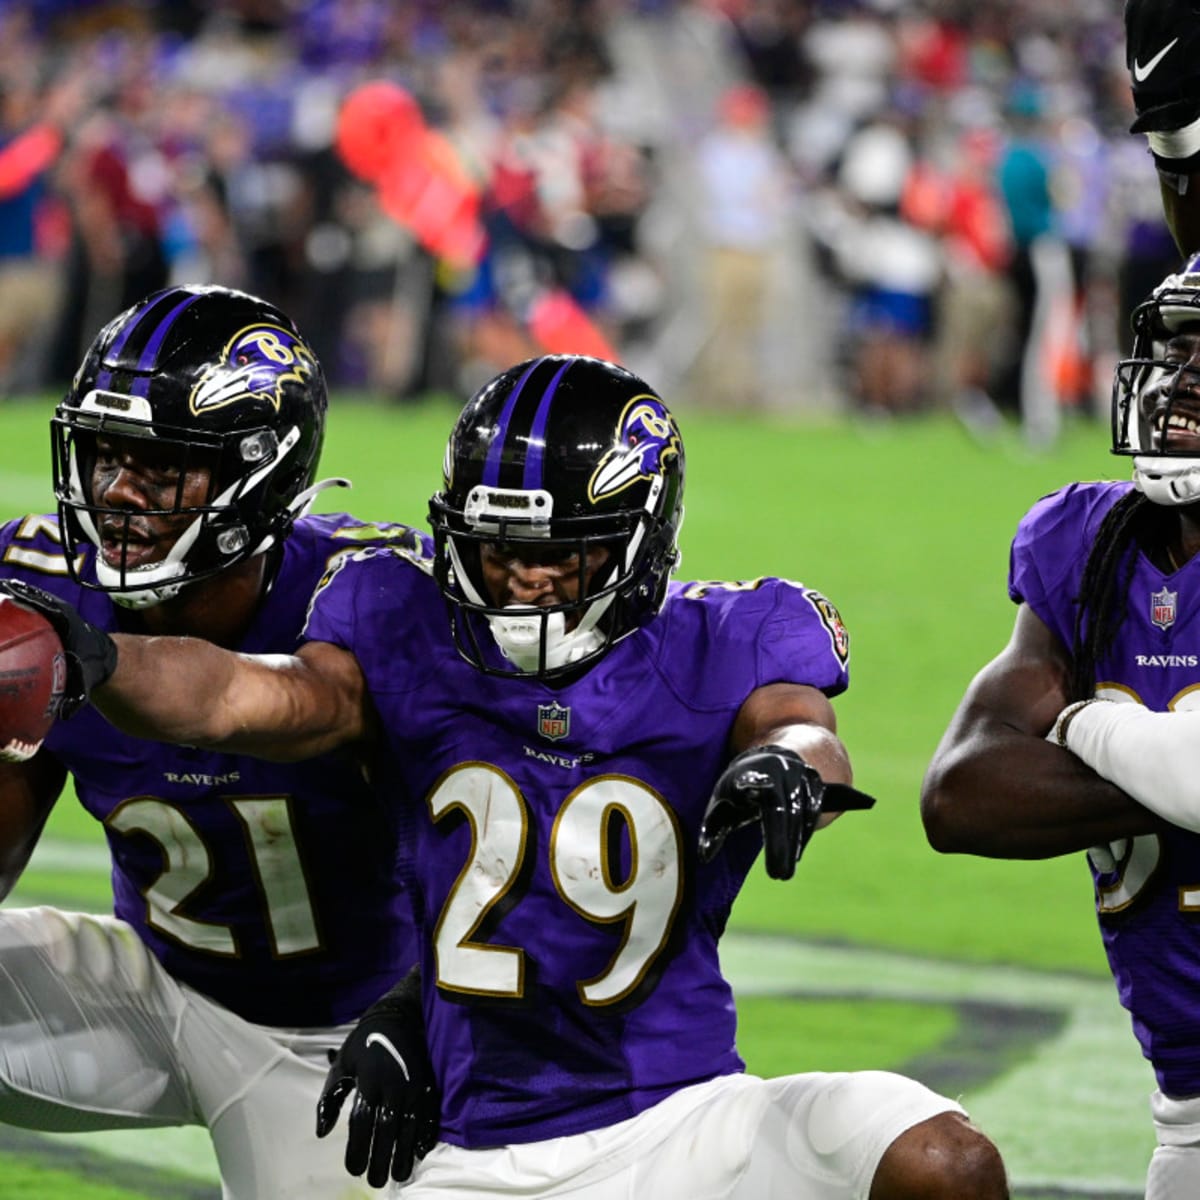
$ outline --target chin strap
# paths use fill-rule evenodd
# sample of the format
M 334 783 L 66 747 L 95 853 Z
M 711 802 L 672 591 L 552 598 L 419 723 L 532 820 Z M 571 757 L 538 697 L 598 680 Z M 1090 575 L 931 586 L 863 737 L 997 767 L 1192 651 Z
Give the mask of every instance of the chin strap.
M 1165 506 L 1181 506 L 1200 500 L 1200 459 L 1157 456 L 1134 456 L 1134 485 L 1153 503 Z
M 156 587 L 124 592 L 109 592 L 108 595 L 114 604 L 123 608 L 136 611 L 154 607 L 177 596 L 186 585 L 183 581 Z
M 316 496 L 323 491 L 333 487 L 346 488 L 351 488 L 352 484 L 349 479 L 342 477 L 331 477 L 317 482 L 300 492 L 288 505 L 288 511 L 297 519 L 307 514 Z
M 594 627 L 613 599 L 609 596 L 591 605 L 574 630 L 565 633 L 565 614 L 561 612 L 547 613 L 530 606 L 510 606 L 504 615 L 488 617 L 488 621 L 494 638 L 501 652 L 523 672 L 535 673 L 541 669 L 556 669 L 581 659 L 601 648 L 604 642 L 603 635 Z M 541 662 L 541 639 L 544 626 L 546 647 L 545 662 Z

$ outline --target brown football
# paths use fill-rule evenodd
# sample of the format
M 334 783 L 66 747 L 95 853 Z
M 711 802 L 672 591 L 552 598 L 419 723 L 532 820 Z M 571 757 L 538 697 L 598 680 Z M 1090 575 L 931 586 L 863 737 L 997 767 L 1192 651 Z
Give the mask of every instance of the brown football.
M 0 595 L 0 757 L 17 760 L 34 752 L 53 724 L 55 708 L 65 686 L 66 665 L 60 640 L 46 617 Z

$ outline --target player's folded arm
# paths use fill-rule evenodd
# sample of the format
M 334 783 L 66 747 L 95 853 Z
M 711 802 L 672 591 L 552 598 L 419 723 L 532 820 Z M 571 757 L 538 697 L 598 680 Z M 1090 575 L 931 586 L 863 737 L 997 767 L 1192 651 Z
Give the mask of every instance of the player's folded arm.
M 1200 711 L 1155 712 L 1135 703 L 1100 702 L 1071 707 L 1063 712 L 1062 742 L 1102 778 L 1117 786 L 1144 807 L 1173 824 L 1200 833 Z
M 1152 831 L 1156 824 L 1150 814 L 1117 787 L 1109 786 L 1077 758 L 1044 739 L 1067 700 L 1068 659 L 1059 639 L 1027 604 L 1020 605 L 1010 642 L 972 681 L 926 771 L 921 790 L 921 817 L 930 846 L 942 853 L 967 853 L 999 858 L 1036 859 L 1082 850 L 1098 843 Z

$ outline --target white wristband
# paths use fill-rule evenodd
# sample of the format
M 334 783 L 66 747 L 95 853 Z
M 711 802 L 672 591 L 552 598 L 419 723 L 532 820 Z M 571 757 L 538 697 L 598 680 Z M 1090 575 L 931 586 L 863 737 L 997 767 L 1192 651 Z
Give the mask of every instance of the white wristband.
M 1066 736 L 1069 725 L 1078 712 L 1084 708 L 1101 701 L 1097 696 L 1070 704 L 1060 712 L 1047 739 L 1055 742 L 1058 746 L 1068 748 Z
M 1200 151 L 1200 119 L 1178 130 L 1158 131 L 1150 132 L 1146 134 L 1150 150 L 1158 157 L 1169 159 L 1186 159 Z

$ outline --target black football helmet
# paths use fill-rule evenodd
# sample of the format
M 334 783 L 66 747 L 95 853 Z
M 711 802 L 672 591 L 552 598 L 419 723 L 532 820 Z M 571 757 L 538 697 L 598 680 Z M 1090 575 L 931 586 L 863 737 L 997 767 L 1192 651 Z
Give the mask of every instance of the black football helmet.
M 1200 418 L 1200 368 L 1184 359 L 1179 347 L 1169 347 L 1170 339 L 1186 330 L 1200 332 L 1200 255 L 1195 255 L 1175 274 L 1167 276 L 1131 315 L 1134 338 L 1131 357 L 1120 361 L 1114 374 L 1112 397 L 1113 454 L 1133 456 L 1135 485 L 1154 503 L 1171 506 L 1200 501 L 1200 454 L 1196 431 Z
M 677 537 L 683 514 L 684 448 L 673 416 L 649 384 L 623 368 L 595 358 L 559 354 L 526 361 L 493 378 L 466 404 L 449 439 L 444 465 L 444 488 L 430 499 L 430 519 L 435 541 L 435 575 L 449 603 L 454 637 L 462 656 L 484 672 L 550 678 L 580 670 L 651 619 L 661 609 L 670 576 L 678 561 Z M 486 591 L 479 550 L 486 543 L 579 557 L 579 600 L 550 607 L 498 606 Z M 600 545 L 609 556 L 584 589 L 587 552 Z M 497 659 L 490 643 L 494 640 L 508 662 Z
M 99 515 L 112 516 L 91 494 L 97 435 L 147 440 L 161 462 L 163 447 L 182 473 L 174 508 L 139 512 L 139 516 L 193 516 L 164 559 L 142 566 L 127 566 L 128 543 L 117 566 L 96 557 L 97 582 L 78 581 L 104 591 L 125 607 L 149 607 L 177 594 L 180 589 L 279 543 L 319 490 L 341 480 L 313 484 L 324 435 L 327 394 L 321 366 L 292 321 L 277 308 L 249 294 L 217 286 L 181 286 L 158 291 L 113 319 L 95 339 L 51 422 L 55 489 L 66 556 L 74 574 L 84 545 L 100 546 Z M 190 462 L 212 467 L 212 485 L 203 505 L 184 508 L 181 482 Z

